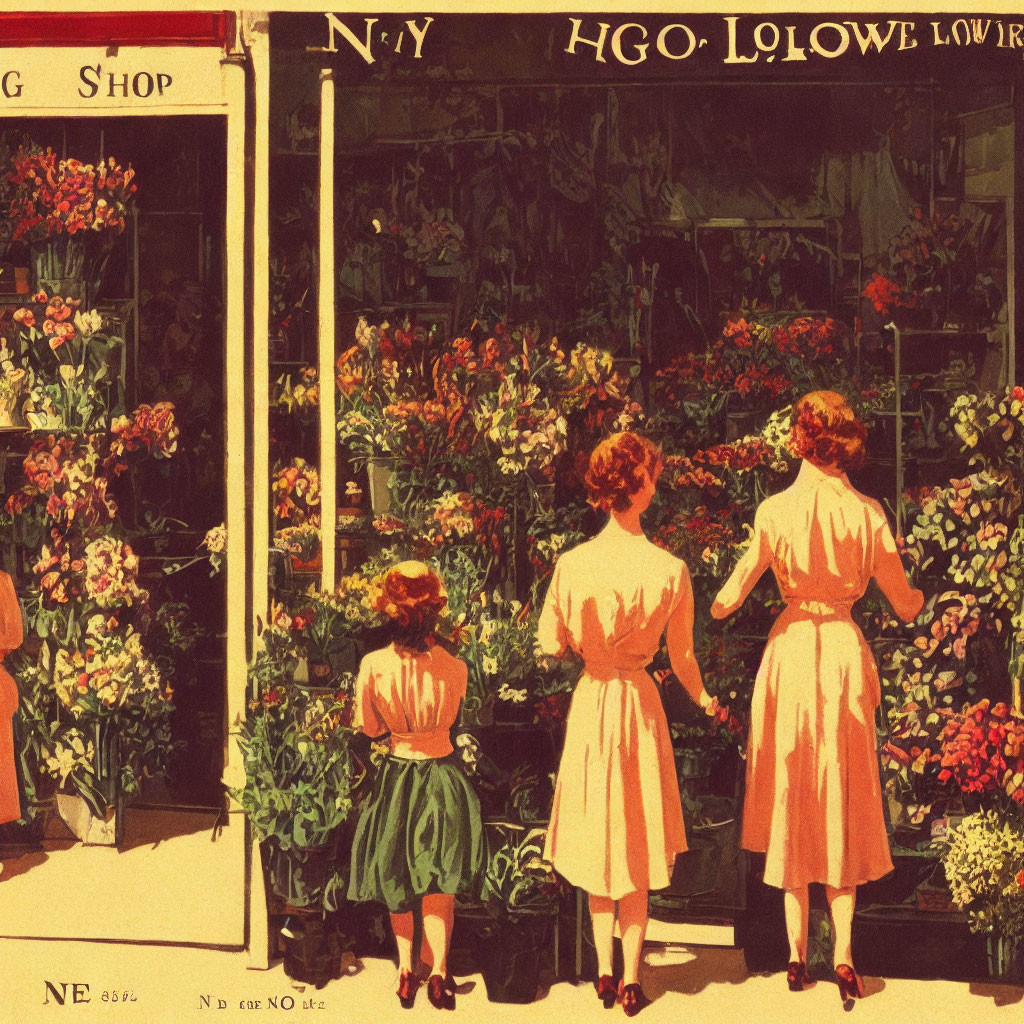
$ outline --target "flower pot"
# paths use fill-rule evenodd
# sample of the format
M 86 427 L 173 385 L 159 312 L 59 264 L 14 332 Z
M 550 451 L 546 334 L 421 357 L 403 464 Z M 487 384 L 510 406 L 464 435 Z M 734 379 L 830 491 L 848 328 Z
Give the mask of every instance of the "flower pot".
M 308 670 L 309 683 L 310 687 L 327 688 L 331 686 L 334 676 L 334 671 L 332 665 L 326 661 L 308 661 Z
M 298 556 L 293 554 L 290 556 L 293 572 L 301 574 L 319 574 L 322 570 L 322 552 L 318 552 L 316 556 L 310 560 L 304 561 Z
M 333 852 L 333 845 L 328 843 L 307 847 L 295 847 L 286 851 L 281 850 L 276 844 L 272 846 L 269 861 L 269 875 L 274 891 L 289 903 L 297 907 L 318 906 L 323 894 L 323 889 L 328 879 Z
M 319 988 L 342 976 L 342 944 L 337 933 L 320 913 L 305 911 L 292 907 L 281 933 L 284 945 L 284 973 L 295 982 L 314 985 Z
M 117 822 L 115 809 L 111 807 L 107 808 L 105 817 L 99 818 L 94 814 L 85 799 L 76 794 L 58 792 L 55 797 L 58 815 L 75 835 L 84 845 L 115 846 L 117 841 Z
M 374 515 L 381 515 L 390 512 L 392 505 L 392 498 L 390 488 L 390 484 L 393 473 L 393 460 L 371 459 L 367 463 L 371 507 Z
M 498 1003 L 521 1004 L 533 1002 L 536 998 L 540 982 L 541 952 L 545 945 L 543 933 L 547 931 L 548 922 L 545 917 L 532 916 L 519 919 L 508 919 L 495 924 L 482 939 L 479 946 L 479 964 L 489 1001 Z
M 993 933 L 986 936 L 986 948 L 989 976 L 994 979 L 1002 981 L 1017 981 L 1020 977 L 1019 953 L 1020 949 L 1019 938 Z

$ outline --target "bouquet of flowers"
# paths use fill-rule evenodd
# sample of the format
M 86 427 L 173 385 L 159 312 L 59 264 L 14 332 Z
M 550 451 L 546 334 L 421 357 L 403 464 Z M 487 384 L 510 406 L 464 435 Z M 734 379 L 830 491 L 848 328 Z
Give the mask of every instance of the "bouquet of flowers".
M 28 376 L 25 410 L 32 425 L 38 426 L 41 421 L 70 430 L 106 430 L 110 418 L 118 415 L 123 403 L 123 387 L 114 363 L 125 340 L 104 329 L 103 316 L 95 310 L 82 311 L 80 300 L 40 291 L 33 296 L 31 303 L 16 310 L 4 335 L 4 345 L 21 364 Z
M 976 812 L 964 818 L 949 831 L 943 856 L 943 865 L 955 905 L 969 912 L 971 930 L 1013 938 L 1024 934 L 1024 833 L 1020 823 L 1003 818 L 993 810 Z
M 965 705 L 961 712 L 952 715 L 943 730 L 940 781 L 953 781 L 962 792 L 983 796 L 995 794 L 1008 799 L 1019 807 L 1024 807 L 1024 716 L 1000 702 L 992 706 L 987 698 L 973 705 Z
M 303 458 L 297 457 L 275 471 L 272 489 L 275 510 L 278 520 L 300 525 L 307 522 L 319 522 L 320 492 L 319 475 L 316 468 L 311 465 Z
M 74 235 L 85 231 L 117 233 L 123 232 L 132 197 L 137 189 L 132 168 L 123 169 L 112 156 L 94 166 L 73 158 L 59 159 L 53 150 L 33 151 L 21 147 L 12 159 L 14 169 L 6 175 L 12 191 L 9 215 L 15 222 L 13 238 L 29 241 L 59 235 Z

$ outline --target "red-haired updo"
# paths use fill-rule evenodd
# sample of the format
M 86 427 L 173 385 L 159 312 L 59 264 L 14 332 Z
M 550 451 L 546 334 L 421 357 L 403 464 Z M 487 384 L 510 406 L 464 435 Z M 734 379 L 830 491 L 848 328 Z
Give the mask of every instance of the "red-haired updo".
M 585 478 L 589 504 L 606 512 L 624 512 L 629 508 L 633 497 L 643 486 L 642 470 L 653 477 L 662 461 L 660 448 L 647 439 L 631 432 L 623 432 L 614 434 L 600 442 L 592 452 Z
M 433 636 L 439 614 L 447 604 L 447 593 L 439 576 L 423 562 L 405 561 L 393 566 L 385 575 L 378 607 L 390 620 L 392 638 L 396 644 L 418 650 L 426 649 L 428 638 Z
M 798 400 L 792 408 L 789 448 L 797 456 L 818 465 L 831 465 L 845 471 L 858 468 L 864 465 L 866 428 L 841 395 L 835 392 L 823 390 L 809 393 Z

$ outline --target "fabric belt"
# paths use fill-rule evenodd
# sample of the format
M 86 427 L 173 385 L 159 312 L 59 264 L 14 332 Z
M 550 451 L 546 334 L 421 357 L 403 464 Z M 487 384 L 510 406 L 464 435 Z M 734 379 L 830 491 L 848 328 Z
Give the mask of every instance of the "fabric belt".
M 445 757 L 453 751 L 450 739 L 449 731 L 445 729 L 431 732 L 411 733 L 391 732 L 390 745 L 392 755 L 409 759 L 429 759 Z
M 828 601 L 812 599 L 798 599 L 794 598 L 787 601 L 787 607 L 815 615 L 823 616 L 834 615 L 849 615 L 854 601 Z
M 650 662 L 650 658 L 637 658 L 618 661 L 584 661 L 584 671 L 589 674 L 599 676 L 606 676 L 636 674 L 645 671 Z

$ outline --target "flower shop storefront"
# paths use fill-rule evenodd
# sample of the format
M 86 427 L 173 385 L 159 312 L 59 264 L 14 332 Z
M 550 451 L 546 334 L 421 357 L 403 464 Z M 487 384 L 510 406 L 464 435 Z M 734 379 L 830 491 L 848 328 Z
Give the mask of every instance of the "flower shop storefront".
M 531 1001 L 546 983 L 590 977 L 596 962 L 585 901 L 541 857 L 577 665 L 535 658 L 538 615 L 558 556 L 601 527 L 582 483 L 589 450 L 609 432 L 635 428 L 662 445 L 665 469 L 644 525 L 653 541 L 688 562 L 695 591 L 697 656 L 709 691 L 730 707 L 729 721 L 713 724 L 682 695 L 663 649 L 652 664 L 668 719 L 689 845 L 665 889 L 650 893 L 650 939 L 743 946 L 751 971 L 785 966 L 781 897 L 763 884 L 758 858 L 738 851 L 753 676 L 782 601 L 766 577 L 738 618 L 713 623 L 709 604 L 747 545 L 754 509 L 798 472 L 787 442 L 792 401 L 815 387 L 841 391 L 869 427 L 869 461 L 852 482 L 884 503 L 926 609 L 906 628 L 873 590 L 854 609 L 883 675 L 878 745 L 894 874 L 861 890 L 853 940 L 865 972 L 973 978 L 1018 970 L 1024 886 L 1002 869 L 1024 850 L 1021 698 L 1024 393 L 1017 384 L 1015 188 L 1023 145 L 1018 64 L 1010 50 L 872 50 L 869 41 L 830 61 L 765 63 L 768 32 L 746 17 L 731 25 L 739 61 L 727 62 L 728 19 L 687 15 L 687 27 L 717 43 L 683 58 L 680 21 L 623 15 L 626 34 L 562 15 L 268 15 L 85 15 L 67 20 L 66 46 L 52 47 L 35 16 L 4 16 L 11 74 L 0 81 L 0 450 L 3 556 L 26 615 L 26 642 L 4 662 L 18 683 L 22 819 L 0 827 L 0 934 L 249 946 L 251 967 L 280 959 L 296 982 L 322 984 L 361 958 L 393 955 L 383 909 L 347 901 L 348 859 L 357 816 L 383 755 L 350 727 L 358 660 L 387 636 L 378 602 L 383 571 L 401 559 L 429 560 L 448 587 L 440 641 L 469 665 L 468 690 L 452 740 L 482 805 L 489 850 L 481 893 L 457 906 L 451 965 L 456 975 L 480 972 L 492 1001 Z M 73 861 L 118 882 L 44 914 L 38 894 L 59 891 Z M 828 914 L 812 904 L 812 973 L 830 960 Z M 790 19 L 805 39 L 813 21 Z
M 909 630 L 896 623 L 881 594 L 870 592 L 855 611 L 883 671 L 879 753 L 895 874 L 861 892 L 854 941 L 867 971 L 974 977 L 1010 968 L 1021 898 L 1008 875 L 978 890 L 973 867 L 998 862 L 1002 843 L 1022 850 L 1019 549 L 1024 393 L 1016 384 L 1014 189 L 1019 128 L 1007 68 L 926 53 L 833 61 L 824 82 L 801 64 L 770 74 L 713 62 L 656 61 L 653 41 L 667 20 L 640 16 L 651 59 L 623 60 L 595 24 L 557 16 L 332 17 L 271 15 L 267 122 L 257 117 L 256 165 L 269 167 L 269 193 L 254 205 L 257 229 L 256 332 L 266 329 L 266 365 L 256 365 L 257 411 L 266 386 L 266 446 L 254 449 L 254 505 L 267 508 L 268 578 L 266 627 L 250 669 L 251 701 L 243 731 L 248 810 L 266 873 L 270 946 L 294 977 L 312 981 L 340 970 L 337 951 L 390 956 L 380 911 L 344 900 L 351 829 L 380 757 L 347 729 L 355 667 L 383 635 L 376 599 L 383 570 L 403 558 L 429 559 L 449 587 L 444 641 L 469 664 L 469 688 L 454 740 L 482 801 L 491 851 L 481 898 L 457 908 L 453 958 L 467 971 L 481 969 L 492 1000 L 530 1000 L 545 969 L 558 978 L 589 977 L 593 955 L 584 903 L 540 858 L 575 667 L 538 664 L 533 652 L 537 618 L 556 558 L 601 525 L 585 501 L 582 474 L 590 448 L 610 431 L 636 427 L 662 444 L 666 470 L 646 524 L 655 542 L 687 560 L 696 589 L 698 657 L 708 688 L 732 709 L 730 722 L 711 727 L 674 686 L 664 650 L 654 664 L 671 729 L 689 842 L 667 889 L 650 894 L 652 940 L 683 924 L 708 941 L 744 945 L 751 970 L 785 965 L 781 896 L 761 884 L 757 858 L 738 854 L 746 733 L 754 673 L 781 599 L 766 578 L 741 619 L 715 625 L 708 606 L 745 546 L 757 503 L 793 480 L 797 466 L 786 444 L 792 400 L 815 387 L 842 391 L 869 426 L 870 461 L 853 482 L 884 501 L 927 607 Z M 814 905 L 812 965 L 829 962 L 827 913 Z M 717 39 L 722 19 L 684 19 Z
M 235 42 L 231 15 L 70 16 L 53 46 L 48 15 L 4 15 L 5 97 L 0 116 L 0 367 L 0 456 L 3 568 L 13 577 L 26 622 L 25 641 L 6 661 L 22 697 L 14 731 L 21 778 L 22 820 L 3 827 L 4 849 L 29 851 L 5 885 L 0 935 L 244 945 L 246 835 L 243 816 L 227 814 L 223 786 L 239 776 L 237 747 L 228 734 L 245 701 L 247 559 L 245 501 L 243 169 L 244 66 L 227 54 Z M 106 878 L 105 886 L 71 891 L 62 880 L 80 872 Z

